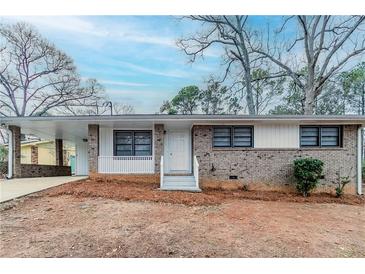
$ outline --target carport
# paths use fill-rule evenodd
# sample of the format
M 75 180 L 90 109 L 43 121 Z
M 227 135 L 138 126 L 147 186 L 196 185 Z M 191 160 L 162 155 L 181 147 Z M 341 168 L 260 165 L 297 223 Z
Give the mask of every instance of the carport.
M 7 130 L 9 137 L 8 169 L 7 176 L 9 178 L 47 177 L 71 175 L 71 170 L 69 166 L 64 166 L 63 157 L 63 142 L 68 142 L 74 144 L 76 152 L 75 171 L 75 175 L 88 175 L 88 148 L 87 144 L 88 136 L 88 125 L 82 123 L 78 120 L 68 120 L 67 117 L 34 117 L 34 119 L 31 117 L 1 117 L 1 126 Z M 40 138 L 50 140 L 54 139 L 56 147 L 56 165 L 21 164 L 21 134 L 25 134 L 34 135 Z

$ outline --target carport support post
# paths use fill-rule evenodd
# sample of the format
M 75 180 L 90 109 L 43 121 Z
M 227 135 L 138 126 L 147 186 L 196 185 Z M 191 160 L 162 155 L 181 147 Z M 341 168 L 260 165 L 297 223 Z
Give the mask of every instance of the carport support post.
M 153 137 L 154 143 L 154 148 L 155 168 L 155 172 L 158 173 L 160 172 L 160 168 L 161 156 L 163 156 L 164 152 L 164 125 L 162 124 L 155 124 L 154 127 L 154 139 Z
M 10 137 L 11 139 L 9 143 L 9 157 L 11 157 L 11 162 L 12 174 L 8 174 L 12 177 L 15 178 L 20 178 L 21 176 L 21 131 L 20 127 L 11 125 L 10 124 L 8 128 L 11 132 Z
M 55 139 L 56 155 L 56 165 L 59 166 L 63 166 L 63 140 L 61 139 Z
M 91 124 L 89 125 L 88 126 L 88 154 L 89 172 L 89 176 L 98 172 L 98 166 L 99 146 L 99 125 Z

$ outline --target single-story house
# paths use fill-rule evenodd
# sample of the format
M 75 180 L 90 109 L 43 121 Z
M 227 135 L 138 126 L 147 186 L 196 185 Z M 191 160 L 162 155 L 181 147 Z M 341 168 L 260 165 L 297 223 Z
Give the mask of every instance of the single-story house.
M 138 115 L 104 116 L 77 116 L 11 117 L 1 118 L 1 124 L 8 129 L 10 134 L 9 177 L 27 177 L 27 171 L 22 170 L 20 162 L 20 133 L 33 134 L 42 138 L 54 138 L 59 145 L 64 140 L 74 143 L 76 148 L 76 175 L 97 175 L 154 174 L 159 177 L 161 189 L 172 190 L 186 190 L 197 191 L 210 182 L 238 182 L 251 188 L 278 189 L 293 187 L 293 161 L 300 157 L 313 157 L 324 161 L 324 175 L 321 181 L 321 188 L 334 189 L 334 182 L 341 176 L 350 176 L 351 182 L 347 188 L 347 192 L 362 194 L 361 168 L 362 164 L 362 129 L 365 124 L 365 116 L 353 115 L 339 116 L 283 115 L 263 116 L 241 115 L 190 115 L 140 114 Z

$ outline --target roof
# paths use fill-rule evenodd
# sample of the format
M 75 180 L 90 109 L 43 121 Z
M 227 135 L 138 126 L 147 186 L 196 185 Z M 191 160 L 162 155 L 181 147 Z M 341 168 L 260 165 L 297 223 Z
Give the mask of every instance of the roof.
M 287 121 L 291 120 L 296 121 L 306 121 L 311 120 L 315 121 L 320 120 L 327 121 L 331 120 L 342 121 L 358 121 L 364 124 L 365 120 L 365 115 L 233 115 L 229 114 L 229 115 L 224 114 L 220 115 L 196 114 L 189 115 L 181 114 L 174 115 L 164 114 L 126 114 L 122 115 L 88 115 L 66 116 L 38 116 L 16 117 L 1 117 L 0 122 L 8 124 L 9 122 L 22 120 L 27 121 L 58 121 L 69 120 L 96 121 L 104 121 L 127 120 L 154 120 L 158 121 L 173 120 L 230 120 L 257 121 L 265 121 L 276 120 Z
M 321 115 L 316 116 L 314 115 L 206 115 L 202 114 L 186 115 L 146 114 L 129 114 L 131 115 L 97 116 L 44 116 L 22 117 L 0 117 L 0 125 L 4 126 L 11 125 L 15 125 L 21 127 L 22 133 L 35 135 L 43 139 L 49 139 L 58 138 L 74 142 L 81 142 L 88 137 L 88 124 L 97 124 L 104 127 L 135 129 L 133 128 L 151 128 L 153 124 L 163 123 L 167 127 L 190 127 L 193 125 L 204 125 L 235 124 L 239 123 L 252 124 L 276 124 L 280 123 L 291 124 L 352 124 L 365 126 L 365 116 L 357 115 L 329 115 L 325 116 Z

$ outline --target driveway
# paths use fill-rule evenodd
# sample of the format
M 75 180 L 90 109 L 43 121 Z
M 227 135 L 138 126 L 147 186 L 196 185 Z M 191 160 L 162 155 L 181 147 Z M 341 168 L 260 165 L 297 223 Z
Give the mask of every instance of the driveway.
M 58 177 L 44 177 L 26 178 L 22 178 L 7 180 L 0 180 L 0 202 L 3 202 L 17 198 L 36 192 L 49 188 L 70 182 L 75 181 L 82 179 L 87 178 L 86 176 L 62 176 Z

